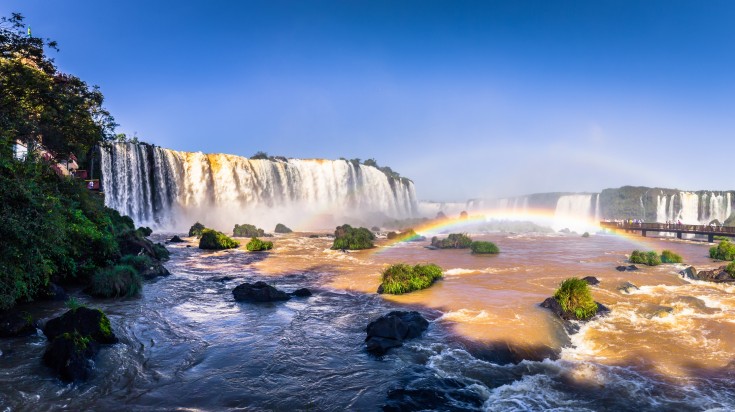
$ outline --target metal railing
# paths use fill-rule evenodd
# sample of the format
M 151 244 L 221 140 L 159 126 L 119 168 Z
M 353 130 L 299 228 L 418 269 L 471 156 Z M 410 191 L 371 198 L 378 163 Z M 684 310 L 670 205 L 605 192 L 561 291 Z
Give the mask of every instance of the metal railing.
M 728 234 L 735 235 L 735 227 L 728 226 L 708 225 L 699 225 L 668 223 L 646 223 L 624 222 L 600 222 L 600 226 L 604 228 L 626 230 L 667 231 L 672 232 L 686 232 L 704 234 Z

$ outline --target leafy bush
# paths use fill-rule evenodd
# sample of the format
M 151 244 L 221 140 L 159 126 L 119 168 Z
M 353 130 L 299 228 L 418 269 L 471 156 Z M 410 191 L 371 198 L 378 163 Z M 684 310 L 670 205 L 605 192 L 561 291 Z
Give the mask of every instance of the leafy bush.
M 735 244 L 728 240 L 723 240 L 715 247 L 710 248 L 709 253 L 711 258 L 719 260 L 730 261 L 735 260 Z
M 731 262 L 725 267 L 725 271 L 732 277 L 735 278 L 735 262 Z
M 463 249 L 470 248 L 472 243 L 472 239 L 465 234 L 461 233 L 452 233 L 454 234 L 449 234 L 447 238 L 443 239 L 438 239 L 437 237 L 433 237 L 432 240 L 431 245 L 438 248 L 443 249 L 453 248 L 458 249 Z
M 202 233 L 200 240 L 199 247 L 201 249 L 220 250 L 234 248 L 238 247 L 241 244 L 222 233 L 211 229 L 205 229 Z
M 134 267 L 127 265 L 117 265 L 110 267 L 101 269 L 96 272 L 92 278 L 92 282 L 86 290 L 92 296 L 109 298 L 110 297 L 128 297 L 137 295 L 142 288 L 142 280 L 138 272 Z
M 195 236 L 199 239 L 201 237 L 203 232 L 206 228 L 202 223 L 197 222 L 193 225 L 192 225 L 190 229 L 189 228 L 188 236 Z
M 382 282 L 378 293 L 397 294 L 401 294 L 423 289 L 427 288 L 433 284 L 436 280 L 442 278 L 442 269 L 438 266 L 434 264 L 429 264 L 423 265 L 419 264 L 412 266 L 405 264 L 394 264 L 385 269 L 382 274 Z
M 681 263 L 683 262 L 683 258 L 679 255 L 669 250 L 663 250 L 661 255 L 661 259 L 660 259 L 662 263 Z
M 582 320 L 588 319 L 596 314 L 598 308 L 597 304 L 592 297 L 589 287 L 586 281 L 578 278 L 570 278 L 563 281 L 560 286 L 555 292 L 553 297 L 560 305 L 565 312 L 575 315 L 577 319 Z
M 73 311 L 75 311 L 79 308 L 84 306 L 81 302 L 74 297 L 72 296 L 65 302 L 65 306 L 69 309 Z
M 631 254 L 629 261 L 635 264 L 643 264 L 651 266 L 656 266 L 661 264 L 661 260 L 656 252 L 652 251 L 646 252 L 642 252 L 635 249 Z
M 278 223 L 275 228 L 274 231 L 276 233 L 292 233 L 292 230 L 283 224 L 279 223 Z
M 150 257 L 146 255 L 124 255 L 120 260 L 120 265 L 126 265 L 134 267 L 138 272 L 142 272 L 151 267 L 153 263 Z
M 262 251 L 269 250 L 273 248 L 273 243 L 269 241 L 263 241 L 255 237 L 254 237 L 247 243 L 246 247 L 248 251 Z
M 495 254 L 499 253 L 499 249 L 494 243 L 486 241 L 473 241 L 470 246 L 473 254 Z
M 399 233 L 392 231 L 390 232 L 388 232 L 387 235 L 386 234 L 388 240 L 392 240 L 398 238 L 399 234 Z
M 354 228 L 346 224 L 336 228 L 335 233 L 335 239 L 331 249 L 336 250 L 345 249 L 352 250 L 356 250 L 372 248 L 375 237 L 371 231 L 364 227 Z

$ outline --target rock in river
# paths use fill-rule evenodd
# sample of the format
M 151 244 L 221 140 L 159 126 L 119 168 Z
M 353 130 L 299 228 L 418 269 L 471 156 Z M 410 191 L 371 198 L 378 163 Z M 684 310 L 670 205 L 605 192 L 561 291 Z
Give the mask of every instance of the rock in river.
M 59 317 L 49 320 L 43 328 L 43 332 L 50 342 L 62 334 L 76 332 L 83 336 L 88 336 L 100 343 L 106 344 L 117 343 L 118 339 L 114 334 L 111 329 L 109 320 L 103 312 L 97 309 L 91 309 L 84 307 L 80 307 L 68 311 Z
M 290 299 L 290 295 L 271 286 L 262 281 L 258 281 L 253 284 L 245 283 L 237 286 L 233 291 L 234 298 L 238 301 L 255 302 L 263 302 L 284 301 Z
M 384 354 L 388 349 L 401 346 L 405 340 L 412 339 L 420 336 L 428 327 L 429 323 L 422 315 L 415 311 L 392 311 L 386 315 L 382 316 L 368 324 L 366 330 L 367 334 L 366 341 L 367 351 L 380 355 Z
M 27 336 L 36 333 L 37 327 L 36 322 L 29 317 L 21 315 L 20 313 L 15 312 L 11 312 L 0 315 L 0 338 Z

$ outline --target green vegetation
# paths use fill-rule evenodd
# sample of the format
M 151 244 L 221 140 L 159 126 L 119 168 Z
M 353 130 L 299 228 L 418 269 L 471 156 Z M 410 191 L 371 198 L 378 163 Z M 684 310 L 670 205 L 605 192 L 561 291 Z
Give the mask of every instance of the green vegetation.
M 735 278 L 735 260 L 734 262 L 730 262 L 725 268 L 725 270 L 731 277 Z
M 465 234 L 461 233 L 452 233 L 454 234 L 449 234 L 447 238 L 441 240 L 436 237 L 432 237 L 431 245 L 437 248 L 442 249 L 450 249 L 448 248 L 463 249 L 470 248 L 472 243 L 472 239 Z
M 246 247 L 248 251 L 264 251 L 269 250 L 273 248 L 273 243 L 269 241 L 263 241 L 255 237 L 254 237 L 247 243 Z
M 712 238 L 716 241 L 721 241 L 725 240 L 730 241 L 731 239 L 732 238 L 725 236 L 717 235 Z
M 238 237 L 256 237 L 261 236 L 259 237 L 267 236 L 263 229 L 257 228 L 256 226 L 249 224 L 245 224 L 239 225 L 235 224 L 233 231 L 233 236 Z
M 149 256 L 145 255 L 126 255 L 121 258 L 119 263 L 122 265 L 126 265 L 131 266 L 136 269 L 136 271 L 140 272 L 144 271 L 149 268 L 153 265 L 153 261 Z
M 735 260 L 735 245 L 729 240 L 722 240 L 717 246 L 709 249 L 709 254 L 712 259 L 722 260 L 726 261 L 730 261 Z
M 267 153 L 262 151 L 259 151 L 254 154 L 254 155 L 250 157 L 250 159 L 263 160 L 268 160 L 269 158 L 268 154 Z
M 646 252 L 642 252 L 635 249 L 631 254 L 629 261 L 635 264 L 643 264 L 651 266 L 656 266 L 662 264 L 661 260 L 656 252 L 652 251 Z
M 92 281 L 86 292 L 95 297 L 103 297 L 107 298 L 114 297 L 129 297 L 137 295 L 142 288 L 142 279 L 135 267 L 127 265 L 116 265 L 111 267 L 105 268 L 98 270 L 92 278 Z
M 211 229 L 204 229 L 201 236 L 199 246 L 200 249 L 220 250 L 234 248 L 238 247 L 241 244 L 222 233 Z
M 362 227 L 358 228 L 354 228 L 347 224 L 335 228 L 335 239 L 331 249 L 336 250 L 344 249 L 349 250 L 355 250 L 368 249 L 373 247 L 374 234 L 366 228 Z
M 279 223 L 278 223 L 275 228 L 274 231 L 276 233 L 292 233 L 292 230 L 283 224 Z
M 189 237 L 195 236 L 199 239 L 201 237 L 203 232 L 206 228 L 202 223 L 197 222 L 189 228 L 188 236 L 191 236 Z
M 473 254 L 499 254 L 499 249 L 494 243 L 487 241 L 473 241 L 470 246 Z
M 85 306 L 74 297 L 70 297 L 65 303 L 65 306 L 72 311 L 76 311 L 79 307 L 83 307 Z
M 382 282 L 378 293 L 397 294 L 402 294 L 427 288 L 433 284 L 436 280 L 442 278 L 442 268 L 434 264 L 429 264 L 423 265 L 419 264 L 412 266 L 405 264 L 394 264 L 385 269 L 382 274 Z
M 660 259 L 662 263 L 681 263 L 683 262 L 683 258 L 679 255 L 669 250 L 663 250 L 661 254 L 661 258 Z
M 154 245 L 145 238 L 151 234 L 150 227 L 135 228 L 132 219 L 104 206 L 103 199 L 98 193 L 87 190 L 83 181 L 55 173 L 66 160 L 75 158 L 81 169 L 86 169 L 94 153 L 93 148 L 116 139 L 114 120 L 102 106 L 103 96 L 96 87 L 91 87 L 78 78 L 58 71 L 52 60 L 45 55 L 44 47 L 55 48 L 55 43 L 26 35 L 23 19 L 18 13 L 0 20 L 0 151 L 0 263 L 0 310 L 8 309 L 20 301 L 30 301 L 43 292 L 51 280 L 58 283 L 88 284 L 90 289 L 105 290 L 103 281 L 124 276 L 124 271 L 114 266 L 128 253 L 137 253 L 143 249 L 151 258 L 166 259 L 169 252 L 161 245 Z M 16 141 L 23 143 L 29 150 L 23 159 L 14 158 L 13 147 Z
M 396 232 L 390 231 L 392 232 L 387 233 L 387 239 L 391 240 L 396 239 L 403 241 L 412 241 L 425 240 L 425 238 L 416 233 L 413 228 L 409 228 L 404 230 L 400 232 Z
M 574 314 L 578 320 L 583 320 L 588 319 L 596 314 L 598 308 L 597 304 L 592 297 L 589 286 L 586 281 L 578 278 L 570 278 L 563 281 L 560 286 L 555 292 L 553 297 L 560 305 L 565 312 Z

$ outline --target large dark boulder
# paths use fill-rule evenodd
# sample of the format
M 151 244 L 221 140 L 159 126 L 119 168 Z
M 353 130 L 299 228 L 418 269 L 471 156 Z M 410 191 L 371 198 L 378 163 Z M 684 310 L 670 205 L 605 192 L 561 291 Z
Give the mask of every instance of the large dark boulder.
M 633 291 L 638 290 L 640 289 L 635 285 L 629 282 L 624 282 L 618 286 L 617 290 L 625 294 L 629 294 Z
M 91 309 L 84 307 L 80 307 L 68 311 L 59 317 L 49 320 L 43 328 L 43 332 L 50 342 L 62 334 L 76 332 L 83 336 L 88 336 L 99 343 L 106 344 L 110 344 L 119 342 L 117 338 L 112 331 L 109 320 L 103 312 L 97 309 Z
M 157 277 L 164 276 L 169 276 L 171 273 L 159 262 L 154 262 L 151 266 L 145 269 L 140 273 L 143 278 L 148 280 L 153 279 Z
M 56 372 L 62 381 L 79 381 L 86 380 L 89 376 L 92 370 L 90 359 L 97 353 L 98 345 L 96 341 L 87 336 L 84 336 L 77 332 L 66 332 L 54 338 L 47 348 L 43 356 L 43 360 L 44 364 Z
M 429 323 L 421 314 L 415 311 L 392 311 L 386 315 L 382 316 L 368 324 L 366 330 L 367 334 L 366 341 L 367 351 L 380 355 L 386 353 L 388 349 L 401 346 L 405 340 L 407 340 L 419 337 L 428 327 Z
M 591 286 L 595 286 L 600 284 L 600 282 L 596 277 L 590 276 L 588 276 L 581 279 L 587 283 L 587 284 Z
M 635 265 L 631 264 L 631 265 L 624 266 L 626 265 L 617 266 L 616 269 L 617 270 L 621 272 L 630 271 L 637 271 L 640 269 Z
M 253 284 L 245 283 L 237 286 L 233 291 L 234 298 L 238 301 L 255 302 L 265 302 L 284 301 L 290 299 L 290 295 L 273 287 L 262 281 L 258 281 Z
M 713 282 L 719 283 L 730 282 L 735 282 L 735 278 L 734 278 L 725 270 L 726 266 L 722 266 L 713 270 L 709 270 L 699 271 L 696 276 L 696 279 Z
M 307 297 L 312 296 L 312 292 L 309 289 L 305 288 L 300 288 L 291 293 L 293 294 L 291 295 L 298 297 Z
M 169 243 L 182 243 L 186 242 L 185 240 L 181 239 L 178 235 L 174 235 L 169 241 Z
M 691 266 L 690 266 L 678 273 L 684 278 L 689 279 L 696 280 L 698 279 L 697 275 L 697 271 L 695 267 Z
M 36 333 L 37 327 L 37 323 L 29 317 L 16 312 L 11 312 L 0 315 L 0 338 L 28 336 Z

